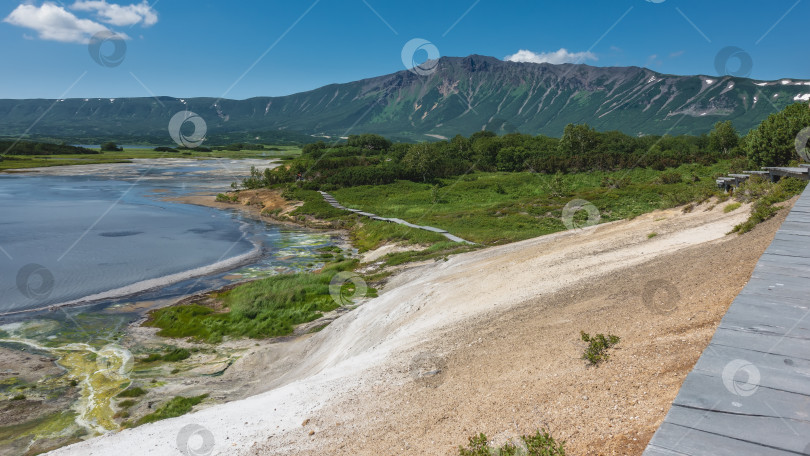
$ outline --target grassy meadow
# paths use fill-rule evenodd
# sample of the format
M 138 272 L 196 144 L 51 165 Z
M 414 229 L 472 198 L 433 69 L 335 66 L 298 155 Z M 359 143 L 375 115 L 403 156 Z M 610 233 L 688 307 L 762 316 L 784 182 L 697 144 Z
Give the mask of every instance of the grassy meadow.
M 594 204 L 600 213 L 600 223 L 630 218 L 661 208 L 671 207 L 723 194 L 715 186 L 714 178 L 727 172 L 729 163 L 722 161 L 712 165 L 689 164 L 664 171 L 641 168 L 611 172 L 587 172 L 571 174 L 555 174 L 491 172 L 477 172 L 458 177 L 439 179 L 437 183 L 420 183 L 402 180 L 391 184 L 346 187 L 329 192 L 344 206 L 374 213 L 384 217 L 396 217 L 415 224 L 439 227 L 463 238 L 484 245 L 503 244 L 564 230 L 561 211 L 571 200 L 580 199 Z M 352 227 L 361 250 L 374 248 L 386 241 L 399 240 L 431 244 L 447 240 L 433 233 L 362 219 L 362 227 Z M 358 217 L 333 208 L 324 202 L 316 191 L 297 190 L 288 191 L 290 198 L 303 200 L 306 204 L 292 214 L 309 215 L 329 220 Z M 575 215 L 575 220 L 581 224 L 588 215 L 583 210 Z

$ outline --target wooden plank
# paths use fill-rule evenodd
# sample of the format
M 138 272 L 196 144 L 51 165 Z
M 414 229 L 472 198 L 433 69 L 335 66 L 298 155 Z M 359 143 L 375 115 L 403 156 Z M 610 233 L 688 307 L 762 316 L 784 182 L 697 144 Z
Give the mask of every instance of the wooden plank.
M 741 391 L 746 389 L 754 393 L 750 396 L 759 394 L 761 388 L 763 395 L 758 399 L 768 400 L 769 396 L 790 397 L 784 417 L 793 414 L 795 419 L 805 419 L 810 411 L 810 360 L 759 352 L 736 347 L 732 347 L 713 344 L 705 352 L 690 374 L 710 378 L 709 383 L 714 389 L 706 390 L 706 383 L 692 378 L 687 384 L 686 380 L 682 386 L 689 384 L 691 388 L 704 388 L 703 391 L 712 391 L 714 396 L 709 399 L 718 400 L 733 396 L 735 386 L 739 386 Z M 747 369 L 759 377 L 748 381 Z M 730 383 L 733 379 L 741 383 L 737 385 L 724 383 L 724 375 Z M 684 404 L 683 399 L 676 399 L 675 403 Z M 687 390 L 684 397 L 688 397 L 689 393 Z
M 794 221 L 786 219 L 782 224 L 779 231 L 799 232 L 806 233 L 810 232 L 810 222 L 806 221 Z M 810 208 L 807 209 L 810 211 Z
M 810 318 L 805 318 L 809 312 L 798 310 L 796 316 L 780 316 L 779 318 L 771 316 L 773 309 L 763 307 L 755 310 L 753 308 L 748 315 L 730 315 L 725 318 L 718 327 L 726 330 L 750 333 L 764 335 L 783 336 L 810 340 Z M 806 380 L 810 387 L 810 376 Z
M 446 233 L 447 231 L 442 229 L 428 226 L 423 226 L 419 227 L 422 228 L 424 230 L 439 233 Z
M 723 328 L 718 328 L 710 344 L 734 347 L 743 347 L 749 350 L 772 354 L 782 356 L 787 358 L 806 359 L 810 350 L 810 340 L 796 337 L 761 334 L 754 334 L 731 330 Z
M 725 436 L 713 434 L 686 426 L 682 426 L 664 422 L 651 440 L 648 449 L 653 448 L 658 452 L 644 452 L 645 456 L 672 455 L 711 456 L 796 456 L 796 454 L 782 450 L 763 447 L 756 443 L 733 439 Z M 701 418 L 697 416 L 695 421 Z
M 799 256 L 807 258 L 810 257 L 810 243 L 806 242 L 802 243 L 795 241 L 790 241 L 775 239 L 771 244 L 766 251 L 768 253 L 781 254 L 791 256 Z
M 781 274 L 776 274 L 760 269 L 755 268 L 755 272 L 753 273 L 748 285 L 744 287 L 750 291 L 755 291 L 763 287 L 768 288 L 772 288 L 785 287 L 793 291 L 802 292 L 806 295 L 810 295 L 810 280 L 800 276 Z
M 773 171 L 785 173 L 807 174 L 810 169 L 802 167 L 764 167 L 762 168 L 769 171 Z
M 744 288 L 737 299 L 744 297 L 749 297 L 755 299 L 760 299 L 764 301 L 776 302 L 782 305 L 794 305 L 809 309 L 806 297 L 785 296 L 778 293 L 762 292 L 754 292 Z
M 750 415 L 739 412 L 735 413 L 695 409 L 679 406 L 673 406 L 667 416 L 667 422 L 671 424 L 699 430 L 707 433 L 758 446 L 758 451 L 769 449 L 777 451 L 790 452 L 800 455 L 806 446 L 810 432 L 810 423 L 799 421 L 789 421 L 777 416 L 767 415 Z M 710 449 L 716 452 L 717 446 Z M 680 442 L 683 444 L 687 437 Z M 749 399 L 753 396 L 744 399 Z
M 752 276 L 756 277 L 759 274 L 766 273 L 786 275 L 789 276 L 806 278 L 810 279 L 810 266 L 806 265 L 790 264 L 785 264 L 769 262 L 765 263 L 761 262 L 756 266 Z
M 786 221 L 797 222 L 806 222 L 804 223 L 810 222 L 810 214 L 801 213 L 797 212 L 793 212 L 787 217 Z
M 774 240 L 777 241 L 789 243 L 795 243 L 797 246 L 810 248 L 807 241 L 807 237 L 810 236 L 810 233 L 806 232 L 802 234 L 795 234 L 792 229 L 791 232 L 786 232 L 781 230 L 774 234 Z
M 810 265 L 810 258 L 806 257 L 801 257 L 790 255 L 774 254 L 770 253 L 766 250 L 761 257 L 758 264 L 763 262 L 768 263 L 791 265 Z

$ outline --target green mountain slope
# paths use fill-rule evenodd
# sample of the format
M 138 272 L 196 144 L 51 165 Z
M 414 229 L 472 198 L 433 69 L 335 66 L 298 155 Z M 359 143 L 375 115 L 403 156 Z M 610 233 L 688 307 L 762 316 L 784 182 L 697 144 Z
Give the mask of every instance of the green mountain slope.
M 765 82 L 736 77 L 686 76 L 665 75 L 639 67 L 598 67 L 570 64 L 559 65 L 506 62 L 491 57 L 471 56 L 463 58 L 441 57 L 433 74 L 422 76 L 406 71 L 350 83 L 329 85 L 311 91 L 280 97 L 259 97 L 243 100 L 204 98 L 179 99 L 170 97 L 144 98 L 41 100 L 0 100 L 0 135 L 15 136 L 28 131 L 29 135 L 80 140 L 100 138 L 170 142 L 167 131 L 168 120 L 179 110 L 193 110 L 207 121 L 209 138 L 219 141 L 254 139 L 265 141 L 296 141 L 319 136 L 338 137 L 353 133 L 374 132 L 400 140 L 420 141 L 471 133 L 485 128 L 499 133 L 515 131 L 559 136 L 567 123 L 587 123 L 599 130 L 619 130 L 629 134 L 696 134 L 707 132 L 718 120 L 731 120 L 742 133 L 760 123 L 765 117 L 791 103 L 810 100 L 810 81 L 791 80 Z

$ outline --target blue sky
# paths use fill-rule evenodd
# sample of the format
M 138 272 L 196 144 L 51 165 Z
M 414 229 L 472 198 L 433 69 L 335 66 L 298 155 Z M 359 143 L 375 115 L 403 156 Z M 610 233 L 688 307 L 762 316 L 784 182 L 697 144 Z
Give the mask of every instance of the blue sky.
M 313 89 L 330 83 L 351 81 L 403 70 L 402 49 L 414 37 L 430 41 L 442 56 L 485 55 L 554 62 L 575 61 L 601 66 L 644 66 L 663 73 L 717 75 L 715 58 L 722 48 L 735 45 L 749 55 L 753 63 L 750 76 L 757 79 L 810 78 L 810 61 L 807 57 L 806 18 L 810 17 L 810 0 L 734 1 L 640 0 L 578 1 L 415 0 L 401 3 L 388 0 L 221 1 L 163 0 L 142 3 L 137 0 L 72 0 L 57 2 L 0 0 L 0 60 L 0 98 L 114 97 L 164 95 L 180 97 L 209 96 L 241 99 L 256 96 L 277 96 Z M 87 47 L 90 36 L 107 29 L 126 39 L 126 51 L 119 65 L 108 67 L 95 63 Z M 111 54 L 115 48 L 111 41 L 101 46 L 102 54 Z

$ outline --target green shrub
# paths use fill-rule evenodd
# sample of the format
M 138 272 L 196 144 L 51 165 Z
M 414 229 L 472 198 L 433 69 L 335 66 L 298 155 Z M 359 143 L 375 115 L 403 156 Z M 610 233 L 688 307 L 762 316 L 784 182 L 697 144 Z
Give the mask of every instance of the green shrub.
M 756 179 L 752 177 L 741 185 L 735 196 L 742 201 L 755 201 L 749 218 L 744 222 L 735 226 L 731 232 L 742 234 L 752 230 L 757 225 L 773 217 L 779 210 L 775 204 L 785 201 L 802 192 L 808 182 L 792 178 L 783 178 L 778 183 L 774 184 L 762 179 Z
M 741 207 L 742 204 L 739 202 L 735 202 L 729 204 L 724 207 L 724 213 L 729 213 Z
M 122 398 L 128 398 L 139 397 L 145 395 L 146 391 L 142 388 L 138 387 L 134 387 L 123 391 L 116 396 Z
M 517 445 L 513 443 L 508 442 L 500 447 L 496 448 L 491 447 L 487 436 L 483 433 L 469 438 L 467 447 L 459 446 L 459 456 L 515 456 L 519 455 L 532 456 L 565 456 L 564 441 L 557 442 L 546 430 L 538 430 L 535 435 L 527 436 L 521 436 Z
M 593 337 L 581 330 L 581 340 L 589 344 L 582 355 L 582 359 L 587 360 L 592 365 L 597 366 L 600 362 L 609 360 L 608 349 L 619 343 L 620 339 L 618 336 L 612 335 L 606 336 L 602 334 L 597 334 Z
M 141 362 L 146 363 L 150 363 L 158 361 L 162 359 L 162 355 L 158 353 L 152 353 L 145 357 L 140 360 Z
M 607 176 L 603 178 L 601 185 L 603 188 L 616 189 L 621 189 L 626 187 L 631 184 L 631 179 L 627 176 L 619 177 L 615 177 Z
M 127 399 L 118 403 L 118 406 L 122 408 L 129 408 L 135 405 L 136 402 L 135 401 L 131 399 Z
M 224 202 L 228 203 L 237 202 L 238 200 L 238 194 L 229 195 L 222 193 L 218 193 L 216 197 L 216 201 L 219 202 Z
M 175 362 L 185 360 L 191 356 L 189 350 L 182 348 L 176 348 L 166 354 L 162 357 L 164 361 L 171 362 Z
M 350 270 L 357 264 L 357 259 L 328 265 L 318 273 L 302 273 L 274 276 L 241 285 L 218 295 L 229 312 L 215 312 L 209 308 L 197 305 L 184 305 L 167 307 L 151 312 L 145 325 L 161 328 L 157 335 L 164 337 L 190 337 L 211 343 L 220 342 L 224 336 L 234 337 L 265 338 L 283 336 L 292 333 L 296 325 L 312 321 L 339 307 L 328 291 L 330 282 L 337 273 Z M 374 296 L 376 291 L 369 287 L 367 296 Z
M 668 184 L 677 184 L 683 182 L 683 177 L 679 172 L 675 171 L 667 171 L 662 173 L 661 173 L 658 179 L 660 183 L 665 185 Z
M 191 411 L 193 407 L 197 405 L 209 396 L 206 394 L 192 397 L 185 397 L 177 396 L 173 398 L 165 404 L 158 408 L 156 411 L 141 418 L 135 424 L 140 425 L 183 415 Z

